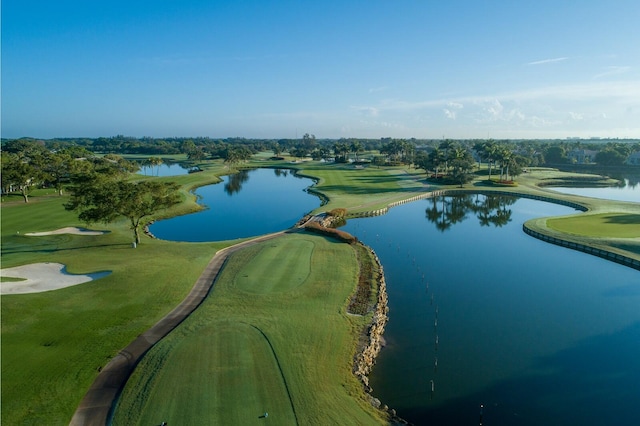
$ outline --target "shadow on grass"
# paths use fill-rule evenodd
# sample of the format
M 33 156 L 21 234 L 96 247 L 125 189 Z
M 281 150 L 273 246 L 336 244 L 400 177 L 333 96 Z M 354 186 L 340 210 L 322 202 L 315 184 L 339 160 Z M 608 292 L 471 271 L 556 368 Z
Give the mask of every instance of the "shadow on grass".
M 605 216 L 604 218 L 606 223 L 617 224 L 631 224 L 640 225 L 640 214 L 624 214 L 620 215 Z
M 77 246 L 72 246 L 66 247 L 54 242 L 46 242 L 38 244 L 28 243 L 21 244 L 19 243 L 6 243 L 3 239 L 2 246 L 2 256 L 23 253 L 50 253 L 67 251 L 82 250 L 94 248 L 116 247 L 123 246 L 120 248 L 131 248 L 131 243 L 120 243 L 100 244 Z

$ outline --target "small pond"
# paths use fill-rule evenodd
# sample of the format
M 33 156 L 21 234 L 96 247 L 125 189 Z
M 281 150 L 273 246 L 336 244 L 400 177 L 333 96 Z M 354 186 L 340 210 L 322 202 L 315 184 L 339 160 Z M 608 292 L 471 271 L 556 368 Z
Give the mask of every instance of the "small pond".
M 629 179 L 624 179 L 620 185 L 608 187 L 547 187 L 551 190 L 567 194 L 571 194 L 597 198 L 621 201 L 640 202 L 640 183 L 631 184 Z
M 156 222 L 149 229 L 156 237 L 166 240 L 198 242 L 228 240 L 265 234 L 285 230 L 295 225 L 303 216 L 321 205 L 321 201 L 317 196 L 307 193 L 306 189 L 314 183 L 311 179 L 298 176 L 292 171 L 285 169 L 256 169 L 225 176 L 222 183 L 200 187 L 195 192 L 206 209 L 199 212 Z
M 190 169 L 189 167 L 184 167 L 178 163 L 163 163 L 159 165 L 147 166 L 140 166 L 140 170 L 136 173 L 141 175 L 148 176 L 164 177 L 184 175 L 188 174 Z
M 377 252 L 385 269 L 389 299 L 390 317 L 385 334 L 386 344 L 370 377 L 374 395 L 408 421 L 420 425 L 484 424 L 505 425 L 634 424 L 640 414 L 640 272 L 587 254 L 545 243 L 522 232 L 522 224 L 530 218 L 574 213 L 567 207 L 528 199 L 477 195 L 464 195 L 423 200 L 393 208 L 384 216 L 350 220 L 343 229 L 357 236 Z

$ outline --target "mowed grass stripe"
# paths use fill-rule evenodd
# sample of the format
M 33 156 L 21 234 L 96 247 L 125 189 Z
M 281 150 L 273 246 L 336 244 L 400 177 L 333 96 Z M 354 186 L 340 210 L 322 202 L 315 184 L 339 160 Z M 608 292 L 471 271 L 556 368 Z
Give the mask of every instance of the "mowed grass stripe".
M 547 219 L 547 227 L 558 231 L 578 235 L 593 237 L 632 238 L 640 237 L 640 214 L 624 213 L 603 213 L 601 214 L 583 214 L 567 217 Z
M 145 382 L 146 395 L 142 398 L 130 398 L 125 393 L 117 410 L 132 413 L 139 409 L 140 416 L 116 416 L 113 424 L 140 425 L 154 425 L 166 421 L 170 424 L 240 424 L 245 425 L 260 424 L 260 417 L 266 411 L 282 425 L 296 425 L 295 418 L 283 378 L 268 342 L 260 331 L 249 325 L 238 322 L 215 321 L 177 345 L 164 346 L 155 356 L 165 358 L 161 368 Z M 141 380 L 137 371 L 130 380 Z
M 267 245 L 255 246 L 242 256 L 251 253 L 251 258 L 243 268 L 243 273 L 236 275 L 234 282 L 237 288 L 250 292 L 266 294 L 290 290 L 302 285 L 309 278 L 311 257 L 314 247 L 313 241 L 299 241 L 293 248 L 290 243 L 286 244 L 281 240 L 271 240 Z
M 186 402 L 177 401 L 200 400 L 209 412 L 208 422 L 193 421 L 188 424 L 252 424 L 258 421 L 279 424 L 327 424 L 356 425 L 385 423 L 380 415 L 365 398 L 362 387 L 351 371 L 359 331 L 364 327 L 368 318 L 347 316 L 344 309 L 357 281 L 355 254 L 351 246 L 311 234 L 285 234 L 274 241 L 270 240 L 236 253 L 227 262 L 210 295 L 196 311 L 145 356 L 127 384 L 115 413 L 114 424 L 152 424 L 166 421 L 170 424 L 180 424 L 197 414 L 197 409 Z M 308 251 L 310 247 L 310 271 L 304 283 L 291 291 L 281 291 L 280 287 L 267 283 L 264 288 L 272 288 L 273 292 L 251 293 L 238 287 L 236 279 L 248 273 L 246 267 L 257 273 L 257 264 L 268 265 L 272 270 L 261 275 L 264 282 L 285 275 L 277 269 L 291 269 L 287 262 L 272 262 L 285 252 L 296 253 Z M 180 384 L 181 395 L 177 396 L 163 389 Z M 269 413 L 268 419 L 257 419 L 265 411 Z M 162 411 L 166 418 L 154 417 Z M 261 332 L 265 336 L 253 342 Z M 267 351 L 269 343 L 273 351 Z

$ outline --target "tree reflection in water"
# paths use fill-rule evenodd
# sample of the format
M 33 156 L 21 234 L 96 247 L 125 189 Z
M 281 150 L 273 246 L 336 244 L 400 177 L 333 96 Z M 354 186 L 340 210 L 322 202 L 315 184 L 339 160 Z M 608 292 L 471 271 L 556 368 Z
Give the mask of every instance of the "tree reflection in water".
M 432 206 L 426 209 L 426 218 L 431 222 L 435 224 L 436 228 L 442 232 L 448 230 L 451 226 L 462 222 L 468 218 L 468 213 L 472 213 L 476 215 L 481 226 L 489 226 L 502 227 L 511 221 L 512 211 L 508 207 L 516 202 L 517 197 L 498 195 L 466 194 L 451 196 L 438 196 L 432 198 Z
M 229 180 L 224 186 L 224 190 L 230 197 L 234 194 L 239 192 L 242 188 L 242 184 L 246 182 L 249 178 L 249 170 L 242 170 L 237 173 L 229 175 Z

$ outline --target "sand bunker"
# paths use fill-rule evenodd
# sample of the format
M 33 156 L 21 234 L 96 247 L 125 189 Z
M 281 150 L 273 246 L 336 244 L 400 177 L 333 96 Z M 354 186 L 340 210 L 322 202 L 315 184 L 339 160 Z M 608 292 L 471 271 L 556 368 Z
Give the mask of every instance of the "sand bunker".
M 109 271 L 81 275 L 67 274 L 65 265 L 58 263 L 35 263 L 16 267 L 1 269 L 0 274 L 3 277 L 21 278 L 24 280 L 12 282 L 0 282 L 0 295 L 20 294 L 36 293 L 55 290 L 72 286 L 88 282 L 109 275 Z
M 109 231 L 98 231 L 90 230 L 82 228 L 74 227 L 67 227 L 59 229 L 52 231 L 42 232 L 26 233 L 25 236 L 41 236 L 61 234 L 89 235 L 101 235 L 106 233 Z

